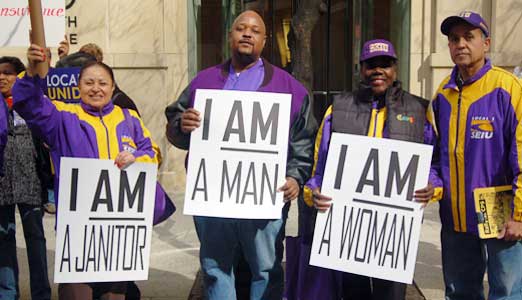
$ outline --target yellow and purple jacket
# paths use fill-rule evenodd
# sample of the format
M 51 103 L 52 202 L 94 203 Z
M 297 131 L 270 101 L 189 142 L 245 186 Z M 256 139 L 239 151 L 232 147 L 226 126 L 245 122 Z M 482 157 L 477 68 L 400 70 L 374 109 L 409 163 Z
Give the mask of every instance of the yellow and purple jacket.
M 69 104 L 59 101 L 50 101 L 43 93 L 41 87 L 42 79 L 24 76 L 18 79 L 13 87 L 13 108 L 26 122 L 34 135 L 40 136 L 50 148 L 51 156 L 56 171 L 55 182 L 55 189 L 57 187 L 60 165 L 60 157 L 96 158 L 101 159 L 115 159 L 118 154 L 123 151 L 129 151 L 135 156 L 137 162 L 153 163 L 158 164 L 161 159 L 159 149 L 152 140 L 151 135 L 135 111 L 129 110 L 130 119 L 125 117 L 124 110 L 110 102 L 99 111 L 82 102 L 81 104 Z
M 512 185 L 514 194 L 513 217 L 515 221 L 522 221 L 522 176 L 521 172 L 522 162 L 522 127 L 520 123 L 522 119 L 522 85 L 516 77 L 505 70 L 492 66 L 488 58 L 485 64 L 478 73 L 462 84 L 461 89 L 457 84 L 457 68 L 441 83 L 432 102 L 432 106 L 435 122 L 439 135 L 439 145 L 435 150 L 441 163 L 432 166 L 432 170 L 440 180 L 438 186 L 443 188 L 443 195 L 440 205 L 440 216 L 443 227 L 452 228 L 458 232 L 469 232 L 476 235 L 478 222 L 473 195 L 473 189 L 505 185 Z

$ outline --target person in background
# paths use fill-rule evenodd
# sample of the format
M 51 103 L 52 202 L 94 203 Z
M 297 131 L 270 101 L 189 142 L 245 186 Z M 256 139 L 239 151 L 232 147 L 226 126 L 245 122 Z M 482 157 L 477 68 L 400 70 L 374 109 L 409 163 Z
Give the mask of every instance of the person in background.
M 8 116 L 8 136 L 5 148 L 4 177 L 0 177 L 0 300 L 13 300 L 19 298 L 18 269 L 18 264 L 16 252 L 15 223 L 15 210 L 17 206 L 21 217 L 27 251 L 30 275 L 31 299 L 45 300 L 50 299 L 51 295 L 47 269 L 46 244 L 42 220 L 43 215 L 42 202 L 46 201 L 47 189 L 43 185 L 43 172 L 41 162 L 45 160 L 38 148 L 42 143 L 31 132 L 24 119 L 13 110 L 13 100 L 12 89 L 18 74 L 25 70 L 23 63 L 17 57 L 0 57 L 0 106 L 8 109 L 8 115 L 2 114 L 2 118 Z
M 522 123 L 522 84 L 513 74 L 494 66 L 486 55 L 490 48 L 491 38 L 487 23 L 479 14 L 471 11 L 465 11 L 457 15 L 448 17 L 441 24 L 441 32 L 447 36 L 450 56 L 455 65 L 450 75 L 443 80 L 437 90 L 432 105 L 440 141 L 434 151 L 440 155 L 440 164 L 432 167 L 438 178 L 436 186 L 443 188 L 443 197 L 440 203 L 442 264 L 445 286 L 445 296 L 447 300 L 490 299 L 522 299 L 522 179 Z M 480 239 L 478 235 L 478 218 L 475 208 L 474 189 L 506 185 L 512 187 L 513 195 L 512 214 L 498 238 Z M 487 269 L 489 294 L 485 298 L 483 279 Z
M 8 129 L 8 113 L 7 104 L 3 102 L 4 103 L 0 103 L 0 177 L 4 175 L 3 165 L 4 155 L 4 150 L 7 143 Z
M 63 103 L 58 101 L 51 102 L 43 93 L 41 87 L 42 81 L 34 72 L 36 63 L 45 61 L 44 49 L 34 44 L 28 49 L 28 58 L 29 64 L 25 76 L 17 81 L 13 88 L 14 101 L 13 107 L 27 122 L 34 134 L 42 138 L 51 149 L 51 154 L 55 167 L 55 188 L 59 179 L 60 160 L 62 156 L 107 159 L 113 159 L 119 168 L 123 169 L 136 161 L 158 164 L 160 158 L 159 149 L 152 140 L 149 132 L 135 111 L 121 108 L 113 104 L 111 100 L 114 89 L 114 77 L 112 69 L 103 63 L 95 61 L 85 64 L 80 71 L 79 86 L 81 105 Z M 128 282 L 91 282 L 89 283 L 76 283 L 60 284 L 58 293 L 61 300 L 90 300 L 100 298 L 104 300 L 124 300 Z M 102 137 L 98 137 L 96 128 L 105 127 L 110 134 Z M 107 147 L 97 142 L 106 139 L 111 143 L 119 147 Z M 128 122 L 132 122 L 133 126 L 129 126 Z

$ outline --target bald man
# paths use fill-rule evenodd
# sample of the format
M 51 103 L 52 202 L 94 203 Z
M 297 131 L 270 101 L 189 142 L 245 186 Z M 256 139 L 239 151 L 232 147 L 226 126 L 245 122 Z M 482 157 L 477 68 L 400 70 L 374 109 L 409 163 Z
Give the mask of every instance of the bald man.
M 279 190 L 283 192 L 286 202 L 297 198 L 302 187 L 311 172 L 313 160 L 313 140 L 317 127 L 311 116 L 309 99 L 306 89 L 288 73 L 272 65 L 261 56 L 266 40 L 266 27 L 261 17 L 253 11 L 245 11 L 236 18 L 229 33 L 229 44 L 232 55 L 230 59 L 224 63 L 202 71 L 195 77 L 176 102 L 167 107 L 166 114 L 168 120 L 167 135 L 170 142 L 179 148 L 188 150 L 191 132 L 201 125 L 201 114 L 192 108 L 196 89 L 215 89 L 249 91 L 286 93 L 292 95 L 288 157 L 286 169 L 286 182 Z M 194 220 L 200 243 L 200 260 L 204 278 L 206 299 L 236 299 L 233 271 L 238 257 L 243 254 L 252 272 L 250 299 L 281 299 L 283 290 L 283 272 L 281 264 L 283 249 L 284 228 L 289 204 L 284 205 L 282 219 L 270 220 L 229 219 L 195 216 Z

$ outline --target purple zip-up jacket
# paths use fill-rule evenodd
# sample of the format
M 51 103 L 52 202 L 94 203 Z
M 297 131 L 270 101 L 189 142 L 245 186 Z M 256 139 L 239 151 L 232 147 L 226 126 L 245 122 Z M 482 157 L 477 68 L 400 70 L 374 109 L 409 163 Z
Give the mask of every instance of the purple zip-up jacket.
M 304 184 L 311 174 L 313 159 L 313 139 L 317 129 L 317 125 L 311 113 L 311 108 L 307 91 L 298 81 L 285 71 L 274 66 L 263 59 L 264 77 L 258 92 L 290 93 L 292 97 L 290 121 L 289 144 L 286 175 L 295 178 L 300 185 Z M 211 67 L 200 72 L 191 82 L 179 97 L 177 101 L 167 107 L 165 113 L 168 121 L 167 130 L 167 137 L 172 144 L 179 148 L 189 150 L 190 134 L 183 133 L 180 126 L 181 116 L 186 109 L 193 107 L 196 89 L 224 89 L 229 75 L 231 61 L 229 60 L 223 64 Z
M 517 221 L 522 221 L 522 123 L 522 84 L 513 74 L 492 65 L 488 58 L 483 67 L 459 89 L 456 82 L 458 70 L 454 68 L 450 76 L 444 79 L 438 89 L 432 104 L 436 125 L 440 139 L 439 147 L 433 150 L 439 152 L 440 164 L 432 167 L 439 178 L 444 191 L 440 206 L 440 214 L 442 226 L 453 229 L 458 232 L 469 232 L 476 235 L 478 231 L 477 225 L 478 221 L 473 192 L 477 188 L 511 185 L 514 193 L 513 218 Z
M 51 102 L 43 93 L 41 88 L 42 80 L 37 77 L 33 78 L 26 76 L 17 80 L 12 90 L 13 96 L 13 108 L 26 122 L 33 134 L 42 138 L 51 150 L 51 157 L 55 167 L 55 189 L 57 191 L 60 166 L 60 157 L 96 158 L 103 159 L 115 159 L 117 154 L 125 150 L 133 153 L 137 162 L 158 163 L 160 157 L 159 150 L 153 141 L 149 132 L 135 111 L 129 110 L 130 120 L 126 120 L 122 109 L 110 102 L 99 111 L 82 102 L 78 104 L 68 104 L 58 101 Z M 128 122 L 132 122 L 133 126 L 129 126 Z

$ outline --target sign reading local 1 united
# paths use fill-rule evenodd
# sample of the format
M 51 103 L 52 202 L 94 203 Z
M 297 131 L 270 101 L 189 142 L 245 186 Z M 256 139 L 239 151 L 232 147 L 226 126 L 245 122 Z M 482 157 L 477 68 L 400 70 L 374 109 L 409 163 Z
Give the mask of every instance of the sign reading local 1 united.
M 152 224 L 155 196 L 157 165 L 148 163 L 134 163 L 124 170 L 117 169 L 113 160 L 106 160 L 62 157 L 60 168 L 60 180 L 57 225 L 54 279 L 56 283 L 71 283 L 146 280 L 148 275 L 152 233 Z
M 332 197 L 332 206 L 325 213 L 318 213 L 315 227 L 310 264 L 331 269 L 399 282 L 412 283 L 423 213 L 421 205 L 413 201 L 414 191 L 427 186 L 432 155 L 432 146 L 387 139 L 379 139 L 347 134 L 333 133 L 326 164 L 321 193 Z
M 280 219 L 283 205 L 283 193 L 276 190 L 285 183 L 291 97 L 289 94 L 197 89 L 195 97 L 194 108 L 200 112 L 202 119 L 200 127 L 191 133 L 184 210 L 184 214 L 217 217 L 255 219 Z

